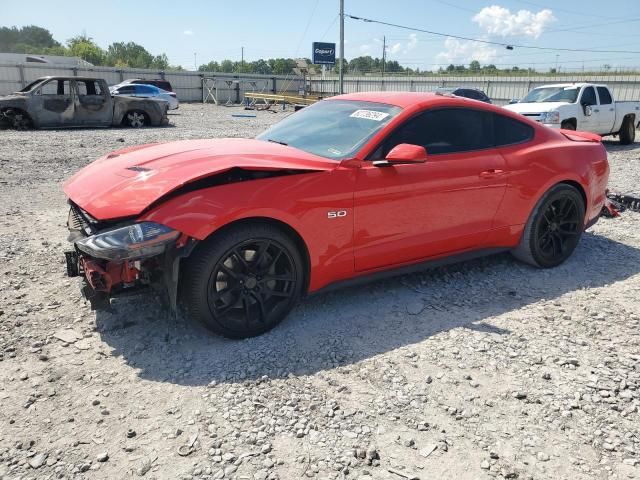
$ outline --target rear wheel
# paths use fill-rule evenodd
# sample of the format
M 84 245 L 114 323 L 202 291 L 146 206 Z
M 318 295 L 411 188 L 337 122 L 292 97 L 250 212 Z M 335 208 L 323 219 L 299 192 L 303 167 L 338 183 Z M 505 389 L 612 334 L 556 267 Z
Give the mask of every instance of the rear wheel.
M 251 337 L 264 333 L 280 323 L 295 304 L 302 292 L 304 272 L 301 256 L 292 240 L 278 229 L 268 225 L 254 224 L 228 228 L 205 243 L 188 259 L 182 289 L 182 300 L 192 317 L 200 321 L 209 329 L 226 337 L 237 339 Z
M 620 143 L 625 145 L 633 143 L 635 140 L 635 130 L 634 119 L 631 117 L 626 117 L 623 122 L 619 133 Z
M 145 126 L 149 124 L 147 115 L 141 111 L 130 111 L 125 115 L 124 120 L 125 124 L 133 128 L 140 128 Z
M 574 251 L 580 239 L 583 229 L 585 210 L 583 198 L 576 188 L 567 184 L 558 184 L 550 189 L 547 193 L 537 204 L 526 226 L 519 246 L 512 252 L 516 258 L 535 266 L 542 268 L 554 267 L 564 262 Z

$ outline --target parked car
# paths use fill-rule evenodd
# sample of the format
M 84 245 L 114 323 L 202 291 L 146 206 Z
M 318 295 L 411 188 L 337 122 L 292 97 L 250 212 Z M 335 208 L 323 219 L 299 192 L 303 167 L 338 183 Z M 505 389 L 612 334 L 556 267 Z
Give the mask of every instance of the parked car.
M 160 99 L 168 102 L 169 108 L 171 110 L 179 108 L 179 102 L 175 93 L 165 91 L 152 85 L 124 84 L 125 85 L 115 86 L 110 88 L 111 95 L 121 95 L 142 98 L 151 98 Z
M 596 222 L 604 204 L 609 172 L 606 150 L 595 134 L 554 130 L 502 108 L 462 98 L 425 93 L 381 92 L 335 96 L 296 112 L 254 139 L 205 139 L 136 146 L 109 153 L 75 174 L 63 187 L 71 205 L 68 224 L 75 247 L 66 254 L 69 276 L 83 275 L 84 293 L 94 308 L 107 307 L 110 297 L 137 287 L 154 285 L 166 293 L 173 309 L 179 299 L 192 316 L 217 333 L 234 338 L 254 336 L 270 330 L 283 319 L 302 295 L 354 282 L 499 251 L 510 251 L 518 258 L 539 268 L 557 267 L 573 253 L 584 229 Z
M 139 84 L 152 85 L 165 91 L 169 92 L 173 92 L 172 85 L 168 81 L 160 79 L 128 79 L 118 84 L 118 86 L 128 84 Z
M 0 98 L 0 121 L 7 126 L 16 128 L 79 127 L 90 127 L 123 125 L 138 127 L 150 125 L 162 125 L 168 123 L 167 113 L 168 103 L 162 100 L 121 97 L 111 97 L 106 80 L 92 78 L 55 76 L 40 78 L 14 94 Z
M 446 93 L 455 95 L 476 100 L 482 101 L 486 103 L 492 103 L 489 97 L 481 90 L 476 88 L 466 87 L 440 87 L 434 91 L 441 93 Z
M 618 135 L 621 144 L 629 144 L 634 142 L 636 128 L 640 127 L 640 101 L 615 101 L 612 92 L 606 85 L 586 83 L 563 83 L 561 84 L 545 85 L 532 90 L 521 101 L 505 106 L 506 109 L 519 113 L 550 127 L 568 130 L 579 130 L 595 133 L 602 136 Z

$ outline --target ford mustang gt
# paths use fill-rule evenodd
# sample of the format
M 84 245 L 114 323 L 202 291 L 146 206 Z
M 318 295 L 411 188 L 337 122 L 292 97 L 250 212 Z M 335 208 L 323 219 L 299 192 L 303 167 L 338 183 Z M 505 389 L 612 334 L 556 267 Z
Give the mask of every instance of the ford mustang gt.
M 606 152 L 597 134 L 549 129 L 518 114 L 478 101 L 442 94 L 383 92 L 344 95 L 326 99 L 287 117 L 254 139 L 205 139 L 135 146 L 109 153 L 75 174 L 63 187 L 70 204 L 68 225 L 74 249 L 66 253 L 68 275 L 83 277 L 83 292 L 94 308 L 109 308 L 111 297 L 149 286 L 159 290 L 172 310 L 182 305 L 189 315 L 221 335 L 239 339 L 264 333 L 279 323 L 303 295 L 348 283 L 500 251 L 510 251 L 519 259 L 542 269 L 557 266 L 571 256 L 584 230 L 596 221 L 604 203 L 609 170 Z

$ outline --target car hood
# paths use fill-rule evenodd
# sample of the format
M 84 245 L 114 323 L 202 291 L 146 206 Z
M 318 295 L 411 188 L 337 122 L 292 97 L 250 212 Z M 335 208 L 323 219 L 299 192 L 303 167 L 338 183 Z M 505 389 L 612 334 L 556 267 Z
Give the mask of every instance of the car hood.
M 531 103 L 518 103 L 506 105 L 502 108 L 518 113 L 541 113 L 545 112 L 552 111 L 564 105 L 568 105 L 568 102 L 533 102 Z
M 64 184 L 64 191 L 71 201 L 99 220 L 136 216 L 157 200 L 187 184 L 236 168 L 266 171 L 290 170 L 309 171 L 324 171 L 334 169 L 338 163 L 287 146 L 251 139 L 211 139 L 179 141 L 169 143 L 143 145 L 122 149 L 103 156 L 74 175 Z

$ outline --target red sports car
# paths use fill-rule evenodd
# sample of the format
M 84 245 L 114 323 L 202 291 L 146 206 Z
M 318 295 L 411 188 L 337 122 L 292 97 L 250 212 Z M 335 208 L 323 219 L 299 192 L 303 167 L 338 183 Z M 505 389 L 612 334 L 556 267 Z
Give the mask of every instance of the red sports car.
M 544 268 L 557 266 L 572 254 L 584 230 L 597 220 L 604 202 L 609 170 L 606 152 L 597 135 L 550 129 L 496 106 L 444 94 L 379 92 L 337 96 L 298 111 L 254 139 L 215 139 L 182 141 L 125 148 L 102 157 L 73 176 L 64 187 L 71 206 L 68 223 L 75 250 L 66 253 L 69 276 L 84 275 L 84 293 L 94 308 L 108 307 L 110 297 L 143 286 L 155 286 L 166 294 L 172 309 L 181 306 L 215 332 L 236 339 L 262 334 L 280 322 L 302 295 L 354 281 L 508 249 L 525 262 Z

